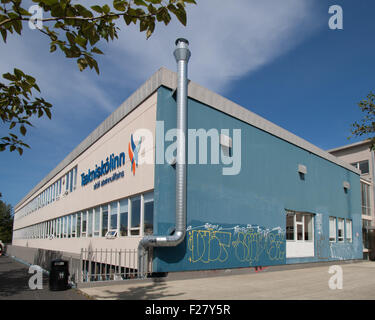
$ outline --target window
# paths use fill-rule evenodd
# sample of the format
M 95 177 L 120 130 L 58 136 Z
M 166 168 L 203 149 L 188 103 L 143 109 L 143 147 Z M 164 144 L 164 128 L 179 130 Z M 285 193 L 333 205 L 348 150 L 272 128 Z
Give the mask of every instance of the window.
M 128 234 L 128 199 L 124 199 L 120 201 L 120 236 L 127 236 Z
M 361 174 L 368 174 L 369 172 L 369 161 L 367 160 L 362 161 L 353 163 L 350 164 L 355 167 L 361 171 Z
M 131 199 L 131 227 L 130 229 L 131 235 L 139 235 L 140 233 L 140 223 L 141 205 L 141 201 L 140 197 L 136 197 L 136 198 Z
M 91 209 L 89 210 L 88 211 L 88 218 L 87 229 L 88 227 L 87 231 L 87 235 L 88 237 L 92 237 L 93 225 L 93 210 Z
M 94 236 L 96 237 L 100 236 L 100 207 L 96 207 L 94 210 Z
M 368 184 L 361 181 L 361 189 L 362 207 L 362 215 L 370 216 L 371 215 L 370 198 L 369 186 Z
M 110 205 L 110 219 L 109 223 L 110 223 L 109 229 L 112 230 L 117 230 L 117 226 L 118 210 L 118 202 L 116 201 L 117 202 L 112 202 Z
M 338 218 L 337 227 L 338 225 L 338 242 L 343 242 L 344 240 L 344 219 L 340 218 Z
M 313 240 L 313 220 L 311 215 L 304 215 L 304 239 L 308 241 L 311 240 Z
M 102 208 L 102 231 L 101 236 L 105 236 L 108 230 L 108 205 L 103 205 Z
M 334 217 L 329 217 L 329 241 L 332 242 L 336 242 L 336 218 Z
M 297 240 L 302 242 L 305 241 L 313 241 L 313 214 L 299 212 L 287 211 L 286 220 L 286 240 L 293 241 Z
M 86 212 L 82 212 L 81 215 L 82 213 L 82 237 L 86 237 L 87 233 L 87 216 Z
M 367 226 L 368 228 L 371 224 L 370 220 L 367 220 L 363 219 L 362 222 L 362 232 L 363 248 L 369 249 L 369 240 Z
M 144 195 L 144 234 L 147 235 L 152 235 L 153 233 L 153 218 L 154 204 L 153 193 L 149 193 Z
M 81 213 L 78 213 L 77 216 L 77 237 L 80 237 L 81 235 Z
M 346 241 L 348 242 L 352 242 L 352 220 L 348 219 L 346 219 Z
M 286 240 L 295 240 L 294 235 L 294 213 L 287 213 L 286 224 Z
M 77 214 L 73 214 L 72 217 L 72 237 L 76 237 L 77 231 Z

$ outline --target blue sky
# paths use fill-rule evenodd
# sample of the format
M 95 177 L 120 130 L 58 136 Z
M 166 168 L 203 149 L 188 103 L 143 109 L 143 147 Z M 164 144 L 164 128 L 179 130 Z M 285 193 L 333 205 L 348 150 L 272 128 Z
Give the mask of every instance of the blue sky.
M 54 104 L 52 120 L 34 119 L 35 128 L 29 129 L 25 140 L 32 148 L 26 150 L 21 158 L 17 153 L 0 152 L 0 191 L 3 195 L 3 200 L 15 206 L 24 196 L 135 90 L 162 65 L 175 71 L 175 61 L 172 54 L 175 38 L 183 36 L 190 40 L 192 55 L 189 66 L 189 78 L 241 105 L 323 149 L 328 149 L 358 141 L 354 139 L 348 140 L 351 124 L 362 116 L 357 105 L 371 90 L 375 91 L 374 76 L 374 59 L 375 3 L 371 0 L 354 1 L 350 0 L 321 1 L 311 0 L 240 0 L 233 2 L 222 0 L 197 0 L 198 6 L 188 7 L 188 26 L 184 28 L 174 21 L 169 26 L 158 25 L 153 36 L 148 40 L 138 32 L 138 27 L 121 27 L 120 38 L 112 43 L 102 43 L 99 47 L 106 54 L 98 59 L 101 72 L 100 76 L 90 69 L 80 73 L 74 60 L 65 59 L 58 51 L 50 55 L 48 43 L 39 32 L 30 30 L 26 26 L 22 37 L 12 36 L 6 45 L 0 44 L 0 74 L 10 71 L 15 67 L 35 76 L 42 91 L 42 97 Z M 344 16 L 344 30 L 331 30 L 328 26 L 330 5 L 342 5 Z M 0 128 L 0 134 L 4 135 L 8 129 L 3 124 Z

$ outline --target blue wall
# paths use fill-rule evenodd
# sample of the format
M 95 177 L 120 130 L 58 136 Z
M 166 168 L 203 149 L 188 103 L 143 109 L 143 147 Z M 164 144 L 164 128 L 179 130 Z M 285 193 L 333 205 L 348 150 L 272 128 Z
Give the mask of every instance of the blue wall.
M 154 248 L 154 272 L 211 269 L 256 266 L 263 266 L 312 261 L 319 261 L 339 259 L 362 259 L 360 192 L 360 180 L 358 175 L 354 173 L 243 122 L 189 98 L 188 103 L 188 128 L 203 129 L 230 129 L 230 136 L 234 129 L 241 129 L 242 155 L 241 172 L 237 175 L 229 176 L 222 175 L 223 164 L 211 165 L 187 165 L 187 235 L 185 241 L 175 248 Z M 315 257 L 302 259 L 286 259 L 285 225 L 286 221 L 285 209 L 315 213 Z M 172 233 L 175 222 L 175 169 L 167 163 L 155 165 L 155 183 L 154 234 L 163 235 Z M 162 87 L 158 89 L 157 121 L 164 121 L 165 131 L 176 127 L 176 103 L 169 89 Z M 347 218 L 353 219 L 353 243 L 329 244 L 328 216 Z M 308 171 L 304 181 L 298 174 L 298 164 L 304 164 Z M 343 181 L 348 181 L 352 188 L 346 193 L 344 192 Z M 164 139 L 157 133 L 156 139 Z M 166 141 L 165 148 L 171 143 Z

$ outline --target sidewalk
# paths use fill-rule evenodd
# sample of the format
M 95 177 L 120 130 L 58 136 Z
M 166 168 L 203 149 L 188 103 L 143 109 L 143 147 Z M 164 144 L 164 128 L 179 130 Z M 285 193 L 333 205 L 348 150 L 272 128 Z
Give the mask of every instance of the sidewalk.
M 334 275 L 328 273 L 329 266 L 312 267 L 278 271 L 269 271 L 265 270 L 257 273 L 253 272 L 246 274 L 178 280 L 167 280 L 159 279 L 155 281 L 125 281 L 121 284 L 98 287 L 85 288 L 79 289 L 95 299 L 136 300 L 143 299 L 162 300 L 166 299 L 173 300 L 255 300 L 317 300 L 371 300 L 375 299 L 375 262 L 364 261 L 355 263 L 339 264 L 343 271 L 343 289 L 333 290 L 329 288 L 328 281 Z
M 74 289 L 71 289 L 63 291 L 50 291 L 48 287 L 48 277 L 43 274 L 43 289 L 39 290 L 30 290 L 28 284 L 29 278 L 33 275 L 28 273 L 28 268 L 26 265 L 22 264 L 7 256 L 0 256 L 0 300 L 87 300 L 88 298 L 78 290 Z

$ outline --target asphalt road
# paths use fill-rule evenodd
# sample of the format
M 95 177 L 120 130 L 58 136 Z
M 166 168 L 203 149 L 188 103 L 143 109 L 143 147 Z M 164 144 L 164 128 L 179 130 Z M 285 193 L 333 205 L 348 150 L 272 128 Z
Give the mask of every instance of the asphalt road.
M 43 289 L 31 290 L 28 285 L 30 277 L 34 275 L 28 273 L 29 268 L 26 265 L 22 264 L 7 256 L 0 256 L 0 300 L 86 300 L 90 299 L 77 289 L 70 289 L 62 291 L 50 291 L 48 285 L 48 276 L 44 274 L 43 277 Z

